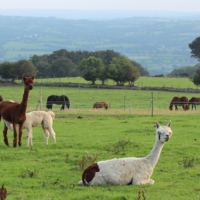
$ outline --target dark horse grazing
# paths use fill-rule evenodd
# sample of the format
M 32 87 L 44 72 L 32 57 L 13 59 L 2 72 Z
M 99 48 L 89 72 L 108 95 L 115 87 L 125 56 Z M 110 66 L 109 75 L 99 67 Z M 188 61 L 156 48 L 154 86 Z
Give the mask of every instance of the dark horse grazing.
M 4 100 L 3 99 L 1 95 L 0 98 L 0 102 Z
M 98 108 L 103 108 L 104 107 L 107 111 L 108 107 L 108 103 L 106 102 L 95 102 L 93 106 L 93 108 L 100 109 Z
M 65 105 L 69 110 L 70 106 L 70 102 L 68 97 L 64 95 L 59 96 L 55 95 L 52 95 L 47 98 L 46 108 L 52 110 L 52 104 L 62 105 L 61 108 L 61 110 L 64 110 Z
M 193 109 L 194 107 L 196 111 L 196 105 L 200 105 L 200 98 L 192 97 L 189 101 L 189 106 L 192 105 L 192 111 Z
M 178 110 L 178 106 L 182 106 L 183 110 L 188 110 L 189 108 L 189 102 L 187 97 L 183 96 L 183 97 L 178 98 L 180 97 L 173 97 L 173 98 L 170 103 L 169 109 L 172 110 L 173 110 L 173 106 L 175 106 L 175 110 Z
M 26 108 L 27 108 L 29 92 L 33 89 L 34 76 L 32 77 L 27 77 L 23 76 L 22 79 L 23 79 L 24 87 L 24 92 L 23 97 L 21 103 L 19 103 L 8 101 L 4 101 L 0 102 L 0 119 L 2 118 L 7 121 L 11 123 L 12 123 L 13 127 L 14 135 L 13 146 L 16 147 L 17 145 L 17 132 L 19 131 L 18 145 L 20 146 L 22 145 L 22 141 L 21 139 L 22 135 L 22 131 L 24 122 L 26 119 Z M 4 128 L 3 132 L 4 138 L 4 142 L 8 147 L 9 145 L 7 135 L 7 131 L 8 129 L 6 125 L 4 123 Z M 16 127 L 18 123 L 19 127 L 19 129 L 18 131 Z

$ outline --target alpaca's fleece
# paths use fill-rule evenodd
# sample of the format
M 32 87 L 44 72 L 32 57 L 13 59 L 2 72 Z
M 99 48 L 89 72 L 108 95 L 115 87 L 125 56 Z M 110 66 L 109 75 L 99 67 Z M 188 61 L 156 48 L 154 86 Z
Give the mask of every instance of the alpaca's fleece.
M 171 121 L 165 126 L 160 126 L 158 122 L 156 122 L 156 141 L 153 148 L 150 153 L 150 154 L 145 157 L 139 158 L 131 157 L 115 159 L 107 160 L 98 162 L 93 164 L 85 169 L 82 175 L 82 180 L 78 182 L 78 185 L 103 185 L 107 184 L 120 185 L 127 185 L 131 184 L 135 185 L 146 184 L 154 184 L 154 180 L 150 179 L 152 174 L 160 155 L 162 149 L 166 141 L 168 141 L 172 134 L 171 125 Z
M 32 141 L 33 136 L 32 133 L 32 127 L 35 127 L 41 125 L 44 133 L 45 139 L 45 143 L 48 144 L 49 132 L 53 138 L 54 142 L 56 142 L 56 135 L 53 129 L 53 119 L 55 119 L 55 114 L 51 111 L 45 112 L 47 111 L 31 111 L 33 112 L 26 113 L 26 119 L 23 126 L 24 130 L 26 127 L 27 131 L 27 145 L 31 145 L 33 144 Z M 4 121 L 4 122 L 8 128 L 8 129 L 13 131 L 13 127 L 11 123 L 5 120 Z

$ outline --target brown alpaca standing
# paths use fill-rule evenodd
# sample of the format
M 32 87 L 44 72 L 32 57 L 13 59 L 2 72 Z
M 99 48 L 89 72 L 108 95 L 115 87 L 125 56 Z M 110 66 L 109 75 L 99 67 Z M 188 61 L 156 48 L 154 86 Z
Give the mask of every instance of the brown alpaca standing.
M 18 123 L 19 127 L 19 134 L 18 145 L 21 146 L 22 144 L 22 140 L 21 140 L 23 125 L 26 119 L 26 110 L 28 101 L 29 91 L 33 89 L 34 76 L 32 77 L 27 77 L 23 76 L 22 79 L 23 79 L 24 87 L 24 91 L 23 98 L 21 103 L 12 102 L 8 101 L 4 101 L 0 102 L 0 119 L 2 118 L 7 121 L 13 124 L 14 137 L 13 142 L 13 147 L 16 147 L 17 145 L 17 130 L 16 126 Z M 8 147 L 9 145 L 7 135 L 7 131 L 8 129 L 6 125 L 4 123 L 4 128 L 3 132 L 4 138 L 4 142 Z

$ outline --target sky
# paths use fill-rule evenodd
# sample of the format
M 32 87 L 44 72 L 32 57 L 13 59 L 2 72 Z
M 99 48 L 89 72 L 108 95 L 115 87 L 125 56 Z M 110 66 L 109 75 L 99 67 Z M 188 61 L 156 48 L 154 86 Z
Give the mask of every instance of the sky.
M 94 10 L 104 9 L 123 10 L 134 10 L 155 11 L 168 11 L 191 12 L 200 12 L 200 0 L 0 0 L 0 9 L 61 9 Z

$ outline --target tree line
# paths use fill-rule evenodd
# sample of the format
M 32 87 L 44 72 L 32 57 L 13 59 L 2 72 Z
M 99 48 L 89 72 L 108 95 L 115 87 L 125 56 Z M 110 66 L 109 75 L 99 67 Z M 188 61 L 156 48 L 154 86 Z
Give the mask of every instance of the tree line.
M 14 81 L 21 78 L 22 75 L 31 76 L 33 75 L 37 77 L 73 77 L 82 76 L 85 80 L 89 81 L 93 84 L 95 84 L 96 80 L 100 80 L 104 84 L 107 79 L 111 79 L 116 82 L 116 85 L 123 85 L 128 82 L 130 85 L 134 85 L 134 81 L 138 79 L 141 76 L 149 76 L 149 72 L 145 69 L 138 63 L 124 56 L 119 53 L 112 50 L 98 51 L 93 52 L 85 51 L 68 51 L 64 49 L 57 50 L 51 53 L 52 54 L 36 55 L 31 56 L 29 60 L 20 60 L 16 62 L 7 62 L 0 63 L 0 76 L 4 79 L 8 79 Z
M 200 60 L 200 37 L 195 38 L 190 44 L 189 42 L 189 47 L 191 50 L 191 57 L 197 58 L 199 62 Z M 193 83 L 197 86 L 199 86 L 200 84 L 200 65 L 198 65 L 196 70 L 193 76 L 191 77 L 190 78 Z

